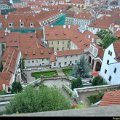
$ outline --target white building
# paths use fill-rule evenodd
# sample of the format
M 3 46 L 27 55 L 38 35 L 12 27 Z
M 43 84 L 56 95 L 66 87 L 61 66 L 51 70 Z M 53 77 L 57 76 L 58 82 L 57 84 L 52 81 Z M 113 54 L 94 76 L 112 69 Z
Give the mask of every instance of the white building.
M 120 61 L 119 63 L 120 57 L 120 40 L 118 41 L 113 43 L 105 50 L 102 64 L 100 72 L 100 74 L 107 82 L 108 83 L 113 85 L 114 84 L 120 84 Z

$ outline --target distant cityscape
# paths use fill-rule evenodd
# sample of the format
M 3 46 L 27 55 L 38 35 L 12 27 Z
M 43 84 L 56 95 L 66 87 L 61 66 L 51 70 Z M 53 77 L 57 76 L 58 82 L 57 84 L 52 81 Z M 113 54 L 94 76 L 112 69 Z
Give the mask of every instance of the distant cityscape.
M 82 104 L 86 109 L 94 106 L 99 107 L 103 106 L 120 105 L 120 0 L 0 0 L 0 98 L 0 112 L 8 105 L 13 93 L 16 94 L 16 96 L 18 92 L 13 92 L 13 84 L 18 82 L 21 86 L 22 89 L 24 89 L 28 86 L 33 85 L 31 86 L 37 87 L 43 84 L 49 88 L 56 86 L 63 94 L 65 98 L 69 99 L 71 104 L 73 108 L 75 108 Z M 5 95 L 10 95 L 10 100 L 4 101 L 5 105 L 2 109 L 3 104 L 1 98 Z M 19 87 L 15 87 L 15 89 L 19 89 Z

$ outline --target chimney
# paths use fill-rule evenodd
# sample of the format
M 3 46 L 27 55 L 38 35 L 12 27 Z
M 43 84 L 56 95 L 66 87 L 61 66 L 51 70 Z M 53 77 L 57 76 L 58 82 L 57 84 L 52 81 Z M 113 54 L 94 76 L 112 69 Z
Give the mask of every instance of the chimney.
M 5 19 L 9 18 L 8 17 L 8 15 L 5 15 Z
M 69 30 L 71 26 L 72 25 L 68 25 Z

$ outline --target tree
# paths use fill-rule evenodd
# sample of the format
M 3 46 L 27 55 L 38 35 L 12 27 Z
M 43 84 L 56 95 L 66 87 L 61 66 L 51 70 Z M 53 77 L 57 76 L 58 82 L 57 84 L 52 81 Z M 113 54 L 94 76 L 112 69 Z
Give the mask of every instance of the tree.
M 99 39 L 103 39 L 104 38 L 106 34 L 112 34 L 112 31 L 102 30 L 101 30 L 97 32 L 97 36 L 101 38 Z
M 112 31 L 103 30 L 99 30 L 101 31 L 97 32 L 98 38 L 99 36 L 101 40 L 101 44 L 104 49 L 105 49 L 111 44 L 115 41 L 119 40 L 118 39 L 117 37 L 113 35 Z
M 78 79 L 73 80 L 71 86 L 72 90 L 75 88 L 83 87 L 82 81 L 80 77 L 76 78 Z
M 15 95 L 14 99 L 11 100 L 9 105 L 6 108 L 6 113 L 8 114 L 17 113 L 15 112 L 22 113 L 27 113 L 46 111 L 59 110 L 70 109 L 71 107 L 69 100 L 66 98 L 64 96 L 60 91 L 60 90 L 55 87 L 49 87 L 51 88 L 42 86 L 41 87 L 35 88 L 32 86 L 27 86 L 22 92 L 17 94 L 18 95 Z
M 78 63 L 73 67 L 72 75 L 75 77 L 83 77 L 84 78 L 89 76 L 90 66 L 87 61 L 86 61 L 84 56 L 81 56 L 80 61 L 76 62 Z
M 12 91 L 11 89 L 12 93 L 17 93 L 22 91 L 22 87 L 20 82 L 14 81 L 12 84 Z
M 119 40 L 118 39 L 117 37 L 111 34 L 106 34 L 102 40 L 102 47 L 105 49 L 111 44 L 115 41 Z
M 104 79 L 99 76 L 95 77 L 92 81 L 92 85 L 94 86 L 101 85 L 106 85 L 107 84 Z

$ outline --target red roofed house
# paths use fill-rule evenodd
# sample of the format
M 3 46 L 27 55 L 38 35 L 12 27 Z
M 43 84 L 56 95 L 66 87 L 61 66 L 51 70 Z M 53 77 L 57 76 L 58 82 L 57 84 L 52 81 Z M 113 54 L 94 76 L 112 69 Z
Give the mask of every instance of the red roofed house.
M 99 105 L 100 106 L 107 106 L 116 105 L 120 105 L 120 90 L 115 90 L 117 91 L 113 91 L 105 92 L 104 96 L 103 96 L 101 101 Z
M 92 40 L 93 38 L 94 40 L 95 35 L 88 31 L 83 32 L 85 33 L 80 33 L 78 29 L 78 26 L 73 26 L 67 25 L 69 26 L 63 25 L 65 26 L 57 26 L 45 27 L 44 32 L 43 30 L 44 35 L 43 40 L 46 45 L 50 48 L 54 48 L 54 55 L 52 55 L 50 59 L 51 61 L 51 67 L 61 67 L 73 65 L 79 60 L 82 54 L 87 52 L 90 44 Z
M 112 22 L 112 20 L 110 16 L 103 16 L 99 18 L 94 21 L 89 25 L 88 30 L 94 33 L 94 34 L 98 33 L 96 32 L 99 31 L 102 29 L 109 30 L 109 28 Z
M 14 80 L 21 81 L 21 74 L 20 65 L 21 53 L 18 49 L 9 47 L 7 48 L 6 48 L 2 58 L 3 69 L 1 73 L 0 71 L 0 90 L 4 89 L 5 90 L 7 91 L 5 92 L 9 92 L 9 87 L 11 87 L 11 86 L 14 81 Z
M 88 25 L 90 25 L 93 20 L 94 20 L 94 16 L 89 12 L 79 12 L 81 13 L 77 13 L 72 16 L 67 16 L 65 21 L 66 25 L 79 25 L 80 27 L 80 31 L 85 31 L 87 29 Z

